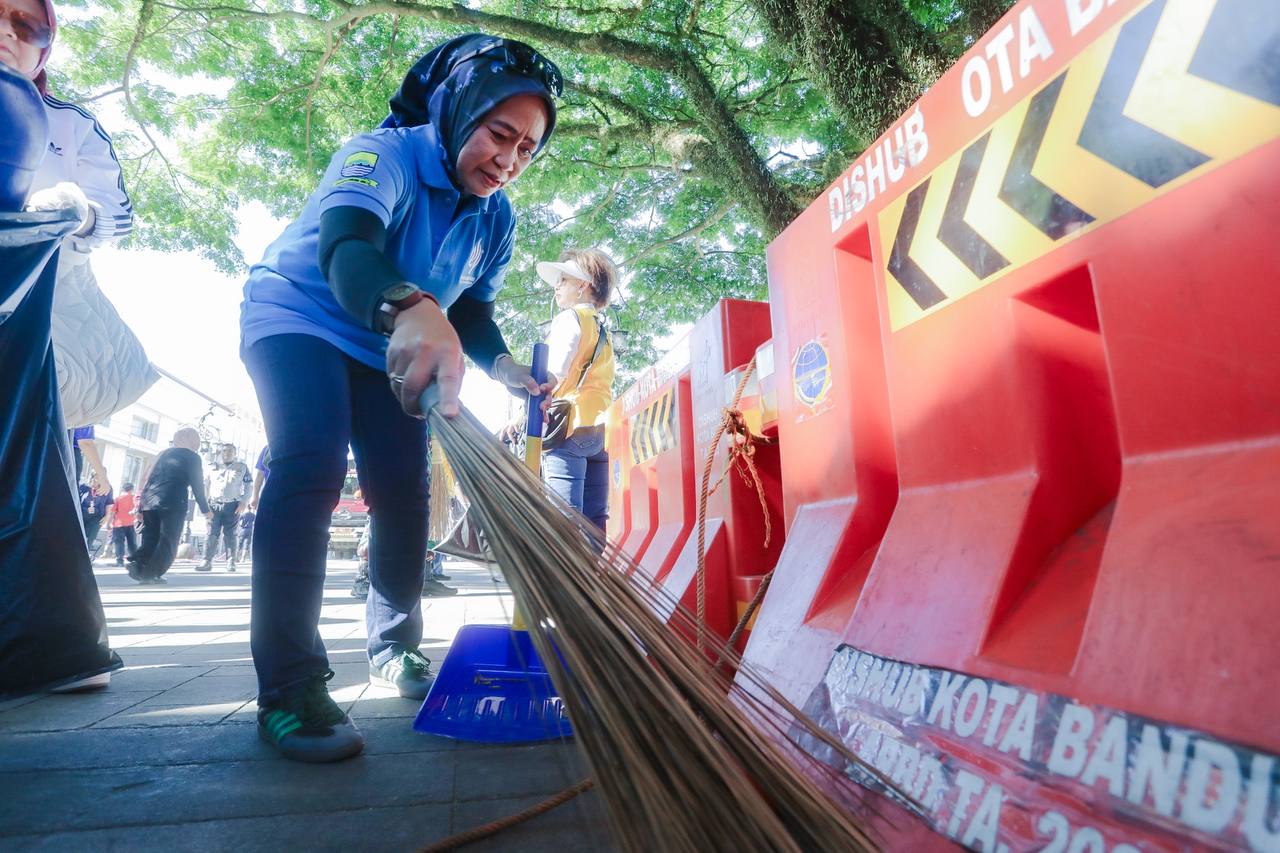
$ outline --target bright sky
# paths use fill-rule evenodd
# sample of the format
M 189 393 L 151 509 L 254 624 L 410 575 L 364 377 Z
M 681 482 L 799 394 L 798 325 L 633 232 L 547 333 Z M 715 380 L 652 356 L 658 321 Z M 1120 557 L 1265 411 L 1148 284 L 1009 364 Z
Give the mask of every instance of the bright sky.
M 92 261 L 100 287 L 145 346 L 151 361 L 225 403 L 258 410 L 253 386 L 239 357 L 239 316 L 244 279 L 221 274 L 210 262 L 193 253 L 165 253 L 147 250 L 105 247 L 93 252 Z M 467 373 L 462 392 L 463 402 L 489 426 L 495 430 L 508 420 L 508 401 L 513 399 L 502 387 L 474 368 Z M 260 204 L 253 203 L 240 210 L 237 243 L 247 263 L 258 261 L 266 247 L 288 223 L 272 218 Z

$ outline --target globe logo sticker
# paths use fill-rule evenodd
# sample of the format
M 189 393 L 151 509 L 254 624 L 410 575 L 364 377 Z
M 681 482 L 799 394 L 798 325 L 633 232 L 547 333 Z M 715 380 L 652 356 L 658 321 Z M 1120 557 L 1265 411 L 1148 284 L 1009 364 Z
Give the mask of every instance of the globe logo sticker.
M 613 462 L 612 478 L 615 488 L 620 487 L 622 478 L 622 472 L 620 460 L 615 459 Z
M 827 397 L 831 386 L 831 370 L 827 351 L 820 341 L 813 340 L 802 345 L 795 355 L 793 366 L 793 384 L 796 396 L 801 402 L 812 409 L 816 409 Z

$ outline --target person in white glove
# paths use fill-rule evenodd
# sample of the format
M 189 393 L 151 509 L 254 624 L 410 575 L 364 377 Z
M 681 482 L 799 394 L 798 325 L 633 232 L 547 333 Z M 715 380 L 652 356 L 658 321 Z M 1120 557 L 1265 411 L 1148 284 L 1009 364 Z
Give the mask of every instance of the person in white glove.
M 48 210 L 75 207 L 82 224 L 67 244 L 80 263 L 92 248 L 130 233 L 133 226 L 132 204 L 124 187 L 121 169 L 109 136 L 91 113 L 80 106 L 60 100 L 49 93 L 45 68 L 56 34 L 57 23 L 52 0 L 6 0 L 0 15 L 0 61 L 32 81 L 42 95 L 49 123 L 50 142 L 46 155 L 33 181 L 27 210 Z
M 108 136 L 88 112 L 50 96 L 44 70 L 56 33 L 56 17 L 50 0 L 1 0 L 0 5 L 0 63 L 31 81 L 40 93 L 48 122 L 49 142 L 26 199 L 34 210 L 74 208 L 81 221 L 76 233 L 62 241 L 54 302 L 63 289 L 62 266 L 77 255 L 85 257 L 92 245 L 127 234 L 132 227 L 132 210 Z M 75 692 L 107 687 L 112 672 L 123 664 L 110 649 L 101 603 L 94 585 L 88 552 L 44 548 L 17 555 L 32 558 L 29 587 L 11 598 L 20 608 L 1 608 L 0 622 L 13 623 L 5 648 L 0 649 L 0 675 L 15 676 L 13 661 L 12 649 L 41 649 L 45 659 L 60 661 L 40 676 L 56 692 Z M 39 528 L 47 539 L 56 539 L 61 526 L 67 542 L 83 534 L 76 518 L 40 510 L 41 505 L 52 507 L 58 503 L 55 481 L 66 483 L 66 500 L 75 500 L 70 484 L 59 471 L 46 469 L 39 483 L 6 483 L 21 493 L 44 496 L 35 499 L 36 513 L 43 513 Z M 39 309 L 27 316 L 32 325 L 49 323 L 48 302 L 30 304 Z M 40 382 L 49 382 L 47 352 L 28 347 L 43 363 Z M 67 648 L 48 649 L 49 641 L 54 634 L 67 639 Z M 21 375 L 27 365 L 5 363 L 10 378 Z M 53 406 L 52 390 L 46 384 L 39 407 Z M 0 123 L 0 145 L 9 143 L 10 127 Z M 89 592 L 64 595 L 72 584 L 88 585 Z M 40 679 L 16 682 L 24 690 L 40 685 Z M 11 689 L 15 681 L 0 676 L 0 690 Z M 96 642 L 84 643 L 75 637 L 97 637 Z M 6 557 L 5 572 L 14 566 Z M 31 447 L 48 448 L 44 441 Z
M 29 211 L 74 210 L 81 225 L 65 239 L 60 250 L 51 329 L 63 415 L 71 429 L 94 425 L 138 398 L 157 378 L 140 343 L 120 318 L 97 284 L 88 260 L 94 248 L 129 235 L 133 226 L 132 204 L 124 186 L 121 168 L 108 135 L 92 114 L 80 106 L 60 100 L 49 93 L 44 67 L 56 36 L 56 19 L 51 0 L 4 0 L 0 7 L 0 60 L 32 81 L 40 91 L 49 125 L 50 143 L 35 175 L 25 208 Z

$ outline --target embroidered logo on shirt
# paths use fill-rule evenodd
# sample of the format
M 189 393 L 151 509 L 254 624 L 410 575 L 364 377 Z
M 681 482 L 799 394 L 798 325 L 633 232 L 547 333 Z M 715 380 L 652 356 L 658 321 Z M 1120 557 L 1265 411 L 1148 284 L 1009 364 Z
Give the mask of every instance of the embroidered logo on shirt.
M 477 240 L 470 254 L 460 277 L 460 283 L 464 288 L 469 286 L 474 283 L 478 266 L 483 257 L 484 249 L 482 240 Z
M 360 151 L 347 156 L 340 171 L 340 176 L 348 178 L 364 178 L 373 172 L 378 160 L 378 155 L 372 152 Z
M 352 183 L 365 185 L 376 189 L 379 185 L 377 181 L 369 178 L 349 177 L 340 179 L 335 182 L 334 186 L 338 186 Z
M 58 156 L 62 156 L 63 150 L 61 147 L 57 146 L 51 141 L 49 144 L 48 150 L 52 153 Z

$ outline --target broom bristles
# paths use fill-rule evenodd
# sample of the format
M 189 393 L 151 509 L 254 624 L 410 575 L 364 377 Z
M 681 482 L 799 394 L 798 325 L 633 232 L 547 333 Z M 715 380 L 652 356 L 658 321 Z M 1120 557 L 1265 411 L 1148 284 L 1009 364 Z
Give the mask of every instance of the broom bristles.
M 600 535 L 590 522 L 547 494 L 538 478 L 507 452 L 465 408 L 454 419 L 441 416 L 429 391 L 422 401 L 432 429 L 529 625 L 532 639 L 559 692 L 606 805 L 613 835 L 626 851 L 869 850 L 877 846 L 869 830 L 853 813 L 867 806 L 850 779 L 795 744 L 790 733 L 798 732 L 848 763 L 893 786 L 751 670 L 715 635 L 708 637 L 712 654 L 738 667 L 740 685 L 731 681 L 655 613 L 659 604 L 672 613 L 671 597 L 658 587 L 628 578 L 635 562 L 610 543 L 598 555 L 591 545 Z

